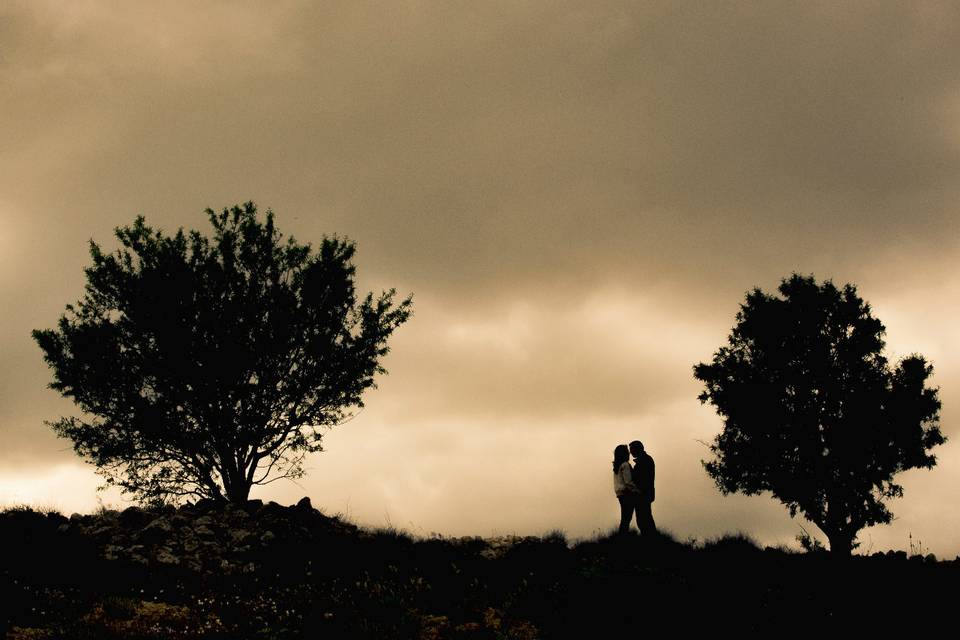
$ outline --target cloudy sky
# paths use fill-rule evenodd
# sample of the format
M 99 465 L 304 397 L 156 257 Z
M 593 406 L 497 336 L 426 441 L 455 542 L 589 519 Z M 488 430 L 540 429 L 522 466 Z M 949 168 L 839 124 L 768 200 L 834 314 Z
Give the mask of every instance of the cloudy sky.
M 29 502 L 77 512 L 97 507 L 96 475 L 42 423 L 74 410 L 46 386 L 51 376 L 28 332 L 53 325 L 66 304 L 81 297 L 89 238 L 112 247 L 112 229 L 141 214 L 162 229 L 208 228 L 203 210 L 251 200 L 275 212 L 279 229 L 307 242 L 335 232 L 355 240 L 361 287 L 414 293 L 416 315 L 395 334 L 385 376 L 356 420 L 331 431 L 300 485 L 276 483 L 254 495 L 287 503 L 309 494 L 315 505 L 374 527 L 390 524 L 423 534 L 535 534 L 558 528 L 581 537 L 614 527 L 618 513 L 608 466 L 614 445 L 640 437 L 658 463 L 657 523 L 682 539 L 742 530 L 767 543 L 792 543 L 801 528 L 774 499 L 719 495 L 700 465 L 721 420 L 699 402 L 691 368 L 723 344 L 745 292 L 755 285 L 769 290 L 793 271 L 855 284 L 885 325 L 892 359 L 918 351 L 932 361 L 943 401 L 942 430 L 952 439 L 938 450 L 938 467 L 901 476 L 907 495 L 893 504 L 894 524 L 862 532 L 864 550 L 908 549 L 910 535 L 941 557 L 960 554 L 960 392 L 960 270 L 960 11 L 955 3 L 881 3 L 485 2 L 380 2 L 166 3 L 1 1 L 0 12 L 0 503 Z

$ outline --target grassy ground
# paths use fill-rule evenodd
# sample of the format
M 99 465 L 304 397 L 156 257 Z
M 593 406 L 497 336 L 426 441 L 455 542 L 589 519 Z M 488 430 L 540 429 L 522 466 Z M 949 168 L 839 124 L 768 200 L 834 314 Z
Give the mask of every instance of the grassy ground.
M 608 535 L 570 545 L 559 531 L 542 537 L 494 542 L 475 539 L 416 538 L 397 530 L 364 531 L 339 527 L 314 528 L 309 537 L 277 545 L 257 558 L 256 570 L 237 574 L 199 573 L 183 567 L 104 559 L 102 545 L 64 526 L 63 515 L 22 508 L 0 512 L 0 598 L 5 610 L 0 620 L 7 638 L 362 638 L 481 639 L 587 638 L 643 633 L 655 629 L 701 633 L 729 631 L 753 635 L 814 633 L 845 628 L 888 634 L 895 627 L 921 628 L 950 618 L 960 570 L 958 563 L 894 555 L 853 558 L 839 563 L 823 553 L 803 554 L 781 549 L 761 549 L 745 535 L 732 535 L 700 544 L 682 543 L 665 534 L 652 540 Z

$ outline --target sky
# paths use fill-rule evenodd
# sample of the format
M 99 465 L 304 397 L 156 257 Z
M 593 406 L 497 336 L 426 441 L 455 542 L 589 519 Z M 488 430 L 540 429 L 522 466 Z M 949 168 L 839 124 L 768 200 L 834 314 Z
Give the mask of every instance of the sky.
M 420 535 L 534 535 L 557 529 L 579 538 L 610 530 L 619 518 L 609 467 L 614 445 L 640 438 L 657 463 L 656 523 L 684 541 L 743 531 L 765 544 L 793 545 L 802 528 L 818 533 L 768 496 L 721 496 L 701 466 L 722 421 L 696 398 L 701 390 L 691 371 L 724 343 L 748 289 L 772 290 L 793 271 L 856 286 L 887 328 L 888 357 L 921 353 L 933 364 L 943 406 L 937 467 L 900 475 L 906 496 L 891 503 L 894 523 L 861 532 L 861 551 L 908 550 L 911 543 L 945 558 L 960 554 L 960 335 L 955 322 L 960 306 L 960 7 L 955 3 L 701 2 L 427 2 L 70 2 L 1 0 L 0 16 L 0 504 L 29 503 L 73 512 L 126 504 L 120 495 L 96 492 L 98 478 L 43 422 L 74 413 L 73 405 L 45 387 L 52 378 L 29 331 L 50 326 L 82 294 L 89 239 L 113 247 L 112 230 L 142 214 L 154 227 L 209 229 L 203 210 L 252 201 L 275 212 L 278 229 L 306 243 L 337 233 L 356 242 L 359 285 L 365 290 L 393 289 L 414 295 L 414 315 L 393 337 L 384 375 L 354 420 L 330 430 L 302 480 L 254 489 L 254 497 L 288 503 L 309 494 L 315 506 L 368 526 L 395 526 Z

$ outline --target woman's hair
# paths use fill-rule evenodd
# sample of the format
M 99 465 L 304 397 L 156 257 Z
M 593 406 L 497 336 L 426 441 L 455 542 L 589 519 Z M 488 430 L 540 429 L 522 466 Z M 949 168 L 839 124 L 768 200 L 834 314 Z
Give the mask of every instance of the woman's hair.
M 623 462 L 628 462 L 630 455 L 628 447 L 624 444 L 620 444 L 614 449 L 613 472 L 615 474 L 619 473 L 619 469 Z

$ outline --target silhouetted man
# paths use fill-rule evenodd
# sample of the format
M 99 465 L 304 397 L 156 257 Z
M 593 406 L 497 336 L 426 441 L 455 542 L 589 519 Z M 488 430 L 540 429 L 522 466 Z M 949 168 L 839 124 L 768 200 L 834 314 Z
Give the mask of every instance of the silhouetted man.
M 629 450 L 634 459 L 633 476 L 634 484 L 638 487 L 640 492 L 637 498 L 636 511 L 637 525 L 642 535 L 649 536 L 656 533 L 655 523 L 652 514 L 652 504 L 655 499 L 655 466 L 653 458 L 645 452 L 643 444 L 639 441 L 634 441 L 629 444 Z

